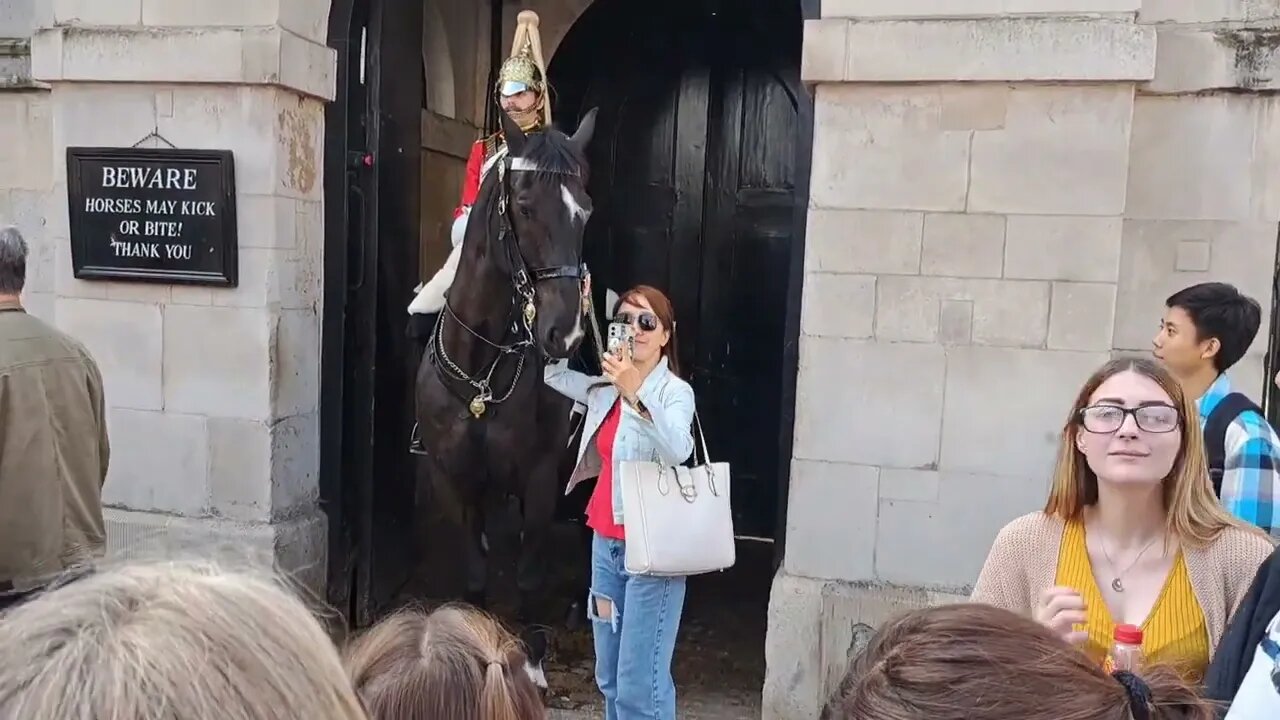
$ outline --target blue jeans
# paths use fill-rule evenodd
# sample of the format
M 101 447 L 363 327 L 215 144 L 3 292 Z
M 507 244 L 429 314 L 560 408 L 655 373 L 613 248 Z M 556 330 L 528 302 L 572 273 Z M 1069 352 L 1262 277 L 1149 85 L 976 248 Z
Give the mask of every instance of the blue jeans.
M 630 575 L 625 570 L 625 542 L 593 534 L 591 588 L 588 600 L 588 615 L 592 622 L 596 662 L 596 680 L 606 702 L 606 720 L 676 720 L 676 691 L 670 670 L 685 597 L 686 581 L 684 577 L 657 577 Z M 602 618 L 598 601 L 613 606 Z

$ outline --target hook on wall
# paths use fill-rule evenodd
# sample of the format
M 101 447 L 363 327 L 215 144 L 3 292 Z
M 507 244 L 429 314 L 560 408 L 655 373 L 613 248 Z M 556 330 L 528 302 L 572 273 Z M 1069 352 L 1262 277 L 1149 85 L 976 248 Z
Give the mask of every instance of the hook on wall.
M 133 148 L 137 148 L 149 140 L 155 139 L 166 144 L 172 149 L 177 149 L 177 146 L 167 139 L 158 133 L 158 129 L 152 131 L 132 145 Z

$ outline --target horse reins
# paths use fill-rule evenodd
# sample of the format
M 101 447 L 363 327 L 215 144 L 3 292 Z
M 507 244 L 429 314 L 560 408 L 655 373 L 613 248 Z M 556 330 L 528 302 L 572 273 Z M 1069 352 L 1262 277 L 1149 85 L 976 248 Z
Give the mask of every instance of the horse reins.
M 521 159 L 508 157 L 496 163 L 498 190 L 498 243 L 503 247 L 511 273 L 513 292 L 512 308 L 522 306 L 519 321 L 512 323 L 512 330 L 519 338 L 511 344 L 494 343 L 469 326 L 458 317 L 449 302 L 446 291 L 444 309 L 436 323 L 429 348 L 433 358 L 439 358 L 442 362 L 433 364 L 441 374 L 470 385 L 476 392 L 470 399 L 454 392 L 467 406 L 474 418 L 479 419 L 485 412 L 489 404 L 500 404 L 510 398 L 518 384 L 524 367 L 526 351 L 535 345 L 533 327 L 536 316 L 535 287 L 537 283 L 557 279 L 576 279 L 581 283 L 586 274 L 585 265 L 537 267 L 530 271 L 510 222 L 506 173 L 508 169 L 533 171 L 537 168 L 516 167 L 514 162 Z M 480 379 L 467 374 L 449 356 L 444 347 L 442 329 L 446 315 L 473 336 L 499 352 Z M 501 360 L 508 355 L 517 355 L 517 365 L 509 387 L 499 398 L 492 391 L 493 376 Z M 594 332 L 599 343 L 599 330 L 594 317 L 590 312 Z M 578 172 L 561 172 L 557 174 L 578 176 Z M 579 311 L 585 311 L 589 305 L 589 299 Z

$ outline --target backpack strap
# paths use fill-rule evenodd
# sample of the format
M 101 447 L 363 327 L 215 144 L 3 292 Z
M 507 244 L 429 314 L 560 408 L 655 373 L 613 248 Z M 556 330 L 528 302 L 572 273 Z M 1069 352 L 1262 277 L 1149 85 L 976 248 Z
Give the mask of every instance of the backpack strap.
M 1233 392 L 1223 397 L 1206 419 L 1204 430 L 1204 440 L 1209 471 L 1215 493 L 1220 499 L 1225 463 L 1225 442 L 1227 430 L 1233 421 L 1245 411 L 1253 410 L 1265 417 L 1262 410 L 1243 393 Z

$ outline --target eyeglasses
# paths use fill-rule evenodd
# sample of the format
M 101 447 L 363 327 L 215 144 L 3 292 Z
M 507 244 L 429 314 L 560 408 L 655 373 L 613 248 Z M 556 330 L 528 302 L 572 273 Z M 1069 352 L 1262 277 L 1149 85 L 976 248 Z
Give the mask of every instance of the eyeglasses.
M 1126 408 L 1114 405 L 1097 405 L 1084 408 L 1078 412 L 1085 430 L 1089 432 L 1103 434 L 1116 432 L 1120 429 L 1128 415 L 1133 415 L 1138 428 L 1148 433 L 1166 433 L 1175 430 L 1179 425 L 1179 413 L 1173 406 L 1165 404 L 1153 404 L 1132 408 Z
M 646 311 L 638 313 L 638 315 L 625 311 L 617 313 L 614 318 L 614 322 L 627 325 L 638 324 L 639 329 L 647 332 L 657 330 L 659 323 L 658 318 L 654 313 Z

